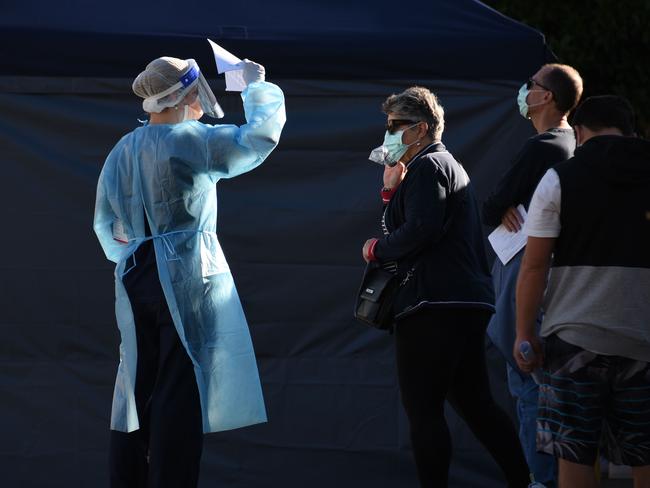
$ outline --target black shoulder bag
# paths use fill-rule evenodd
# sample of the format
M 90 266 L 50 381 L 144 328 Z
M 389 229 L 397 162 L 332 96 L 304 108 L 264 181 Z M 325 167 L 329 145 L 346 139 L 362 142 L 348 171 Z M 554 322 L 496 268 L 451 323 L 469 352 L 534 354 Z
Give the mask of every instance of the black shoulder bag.
M 383 330 L 391 330 L 393 321 L 393 313 L 392 308 L 399 282 L 398 276 L 382 268 L 380 264 L 376 262 L 369 262 L 366 267 L 362 282 L 358 292 L 354 312 L 355 318 L 365 324 Z

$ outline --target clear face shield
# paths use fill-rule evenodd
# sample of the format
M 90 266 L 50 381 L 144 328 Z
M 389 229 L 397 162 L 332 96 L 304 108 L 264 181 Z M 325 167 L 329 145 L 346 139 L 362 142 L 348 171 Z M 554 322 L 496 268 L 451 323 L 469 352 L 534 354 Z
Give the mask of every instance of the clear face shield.
M 166 90 L 154 96 L 148 97 L 143 100 L 143 109 L 149 113 L 160 113 L 166 108 L 178 106 L 182 104 L 186 96 L 192 93 L 196 93 L 201 107 L 205 115 L 215 118 L 222 118 L 224 113 L 217 101 L 215 96 L 201 72 L 196 62 L 192 59 L 188 59 L 189 68 L 180 78 L 177 83 Z

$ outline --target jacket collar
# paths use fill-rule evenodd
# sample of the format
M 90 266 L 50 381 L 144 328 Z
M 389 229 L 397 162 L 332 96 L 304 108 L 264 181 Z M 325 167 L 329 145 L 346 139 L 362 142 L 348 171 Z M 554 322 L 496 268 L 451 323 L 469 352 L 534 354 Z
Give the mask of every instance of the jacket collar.
M 428 154 L 434 152 L 439 152 L 446 151 L 445 145 L 440 141 L 436 141 L 428 145 L 423 148 L 415 155 L 413 157 L 406 165 L 407 168 L 411 163 L 415 161 L 425 154 Z

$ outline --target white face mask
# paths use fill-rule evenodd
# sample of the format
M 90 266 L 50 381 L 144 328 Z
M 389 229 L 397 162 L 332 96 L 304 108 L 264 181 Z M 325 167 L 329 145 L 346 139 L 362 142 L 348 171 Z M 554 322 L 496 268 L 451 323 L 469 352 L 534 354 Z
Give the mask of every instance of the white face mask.
M 404 132 L 418 125 L 421 122 L 418 122 L 405 129 L 396 132 L 392 134 L 388 131 L 386 131 L 383 144 L 377 148 L 373 149 L 369 157 L 370 160 L 374 162 L 392 167 L 395 166 L 400 159 L 412 145 L 416 144 L 420 141 L 418 140 L 410 144 L 404 144 L 402 141 L 402 137 Z
M 527 119 L 529 118 L 529 108 L 542 105 L 546 102 L 543 102 L 531 105 L 527 104 L 527 98 L 529 94 L 533 92 L 537 92 L 546 91 L 537 89 L 529 90 L 527 87 L 527 83 L 524 83 L 519 90 L 517 100 L 519 111 L 522 116 Z

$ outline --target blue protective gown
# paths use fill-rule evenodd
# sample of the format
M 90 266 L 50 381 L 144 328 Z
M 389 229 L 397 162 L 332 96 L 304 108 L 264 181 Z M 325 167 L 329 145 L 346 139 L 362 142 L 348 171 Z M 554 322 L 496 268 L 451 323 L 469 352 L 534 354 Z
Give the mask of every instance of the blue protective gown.
M 104 165 L 98 183 L 94 228 L 107 258 L 117 263 L 115 273 L 116 317 L 121 336 L 120 360 L 114 392 L 110 429 L 129 432 L 139 429 L 134 392 L 137 358 L 135 325 L 131 305 L 121 278 L 129 271 L 125 263 L 144 240 L 153 239 L 159 277 L 177 332 L 193 363 L 201 402 L 204 432 L 216 432 L 264 422 L 266 415 L 255 357 L 247 324 L 235 286 L 216 234 L 217 212 L 216 182 L 251 170 L 260 165 L 276 146 L 286 119 L 283 93 L 275 84 L 260 82 L 249 85 L 242 95 L 247 123 L 240 127 L 233 125 L 207 125 L 194 120 L 177 124 L 145 125 L 124 136 L 111 151 Z M 122 225 L 128 242 L 123 244 L 114 239 L 113 228 Z M 151 230 L 151 237 L 145 237 L 145 217 Z

